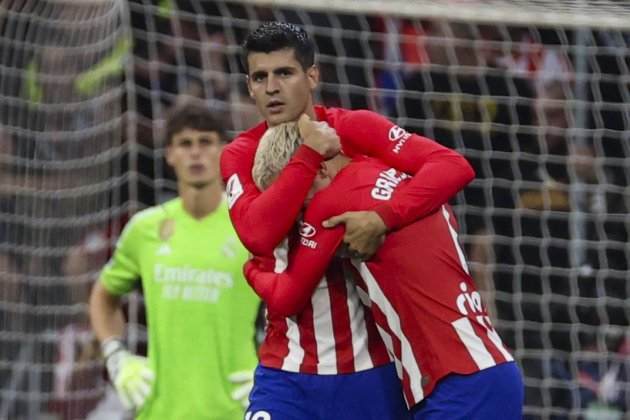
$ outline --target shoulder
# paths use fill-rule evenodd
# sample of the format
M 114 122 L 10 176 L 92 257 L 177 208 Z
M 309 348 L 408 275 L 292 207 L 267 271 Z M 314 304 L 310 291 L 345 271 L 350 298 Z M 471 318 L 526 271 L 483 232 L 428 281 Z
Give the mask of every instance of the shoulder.
M 138 212 L 132 217 L 128 223 L 128 225 L 135 226 L 141 226 L 149 224 L 158 219 L 163 217 L 166 214 L 165 209 L 166 204 L 150 207 Z
M 377 113 L 366 109 L 353 110 L 342 108 L 324 108 L 326 120 L 333 128 L 348 121 L 353 121 L 359 119 L 363 120 L 367 119 L 378 118 L 384 118 Z
M 264 121 L 257 125 L 241 133 L 223 148 L 223 155 L 234 153 L 238 153 L 245 150 L 255 149 L 260 139 L 268 127 Z
M 117 241 L 117 248 L 121 247 L 124 244 L 134 242 L 145 235 L 145 233 L 155 231 L 155 226 L 162 220 L 163 220 L 166 213 L 162 206 L 158 206 L 150 207 L 139 212 L 132 216 L 125 226 L 120 236 Z
M 150 207 L 136 213 L 129 221 L 125 227 L 125 230 L 141 231 L 142 230 L 148 229 L 160 222 L 166 217 L 172 214 L 176 214 L 174 210 L 178 207 L 179 198 L 175 198 L 160 205 Z

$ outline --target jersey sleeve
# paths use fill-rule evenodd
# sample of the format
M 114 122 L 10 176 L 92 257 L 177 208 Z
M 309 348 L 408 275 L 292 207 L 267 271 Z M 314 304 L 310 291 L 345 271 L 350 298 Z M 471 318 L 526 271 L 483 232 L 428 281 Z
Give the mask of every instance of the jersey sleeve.
M 304 145 L 299 148 L 289 163 L 269 188 L 261 192 L 254 183 L 251 173 L 255 151 L 255 147 L 240 147 L 233 142 L 224 149 L 221 158 L 221 172 L 226 185 L 231 220 L 241 241 L 249 251 L 256 255 L 271 255 L 274 249 L 286 236 L 295 222 L 323 158 L 319 153 Z
M 400 171 L 413 175 L 413 179 L 406 188 L 398 193 L 395 198 L 374 208 L 390 230 L 405 226 L 435 211 L 474 179 L 474 171 L 465 158 L 455 151 L 445 147 L 430 139 L 408 132 L 376 113 L 366 110 L 346 112 L 339 120 L 336 129 L 341 139 L 344 152 L 349 156 L 361 154 L 376 158 Z
M 108 262 L 100 273 L 100 282 L 109 292 L 115 295 L 122 295 L 131 291 L 140 277 L 140 267 L 138 259 L 138 252 L 141 245 L 139 239 L 140 238 L 139 231 L 140 227 L 137 218 L 133 217 L 127 224 L 117 242 L 113 254 Z
M 287 317 L 301 312 L 308 303 L 317 285 L 321 280 L 337 248 L 341 244 L 344 233 L 344 226 L 339 226 L 332 229 L 321 228 L 321 223 L 335 213 L 328 208 L 332 198 L 317 200 L 317 196 L 312 201 L 305 214 L 300 230 L 299 244 L 292 249 L 289 254 L 288 265 L 285 271 L 281 273 L 276 273 L 271 270 L 272 266 L 259 263 L 252 259 L 245 265 L 244 272 L 247 280 L 255 291 L 267 305 L 268 310 L 272 313 Z

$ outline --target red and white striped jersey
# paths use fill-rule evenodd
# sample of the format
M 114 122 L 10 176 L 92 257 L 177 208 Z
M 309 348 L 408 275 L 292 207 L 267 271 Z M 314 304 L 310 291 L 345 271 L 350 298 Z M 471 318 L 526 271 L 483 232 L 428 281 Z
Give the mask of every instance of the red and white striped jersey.
M 440 210 L 401 229 L 390 233 L 374 257 L 367 262 L 345 260 L 354 274 L 360 296 L 369 307 L 382 337 L 395 360 L 409 407 L 421 401 L 432 391 L 439 380 L 450 373 L 469 374 L 513 359 L 500 340 L 469 274 L 464 255 L 457 241 L 457 227 L 452 213 L 444 205 Z M 400 187 L 404 189 L 408 176 L 371 159 L 357 157 L 337 174 L 330 186 L 314 196 L 304 216 L 299 246 L 290 252 L 288 267 L 281 274 L 264 272 L 256 262 L 247 263 L 245 275 L 260 295 L 277 310 L 287 314 L 297 311 L 304 305 L 322 273 L 343 239 L 343 228 L 323 229 L 320 223 L 333 215 L 345 212 L 368 209 L 380 202 L 390 200 Z
M 332 266 L 327 272 L 321 271 L 317 283 L 326 275 L 319 287 L 313 286 L 298 316 L 286 318 L 270 306 L 266 339 L 261 349 L 262 365 L 293 371 L 316 373 L 342 373 L 365 369 L 385 363 L 389 358 L 369 314 L 364 316 L 363 307 L 358 300 L 354 283 L 346 281 L 341 271 Z M 349 156 L 360 155 L 373 156 L 392 166 L 414 175 L 411 185 L 393 201 L 375 209 L 390 228 L 397 228 L 433 211 L 473 179 L 474 173 L 467 161 L 459 154 L 431 140 L 404 130 L 378 114 L 365 110 L 351 110 L 314 106 L 315 115 L 319 121 L 326 121 L 339 135 L 344 153 Z M 268 190 L 259 191 L 252 179 L 251 172 L 258 143 L 268 126 L 264 122 L 241 134 L 222 150 L 221 171 L 226 187 L 231 219 L 239 237 L 249 251 L 260 257 L 268 257 L 294 224 L 322 161 L 323 157 L 307 146 L 302 145 Z
M 286 371 L 325 375 L 357 372 L 386 364 L 392 361 L 378 333 L 370 312 L 366 310 L 359 298 L 357 288 L 349 271 L 344 272 L 340 260 L 333 260 L 302 310 L 296 315 L 287 317 L 272 305 L 268 306 L 265 338 L 259 351 L 261 365 Z M 286 268 L 287 250 L 286 240 L 275 252 L 275 270 L 280 273 Z

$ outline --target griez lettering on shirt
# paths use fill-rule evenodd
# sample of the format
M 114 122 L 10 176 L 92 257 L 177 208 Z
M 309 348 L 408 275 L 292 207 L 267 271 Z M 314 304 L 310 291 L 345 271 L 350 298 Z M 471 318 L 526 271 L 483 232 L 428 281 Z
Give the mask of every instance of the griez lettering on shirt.
M 391 199 L 394 189 L 399 185 L 401 181 L 410 177 L 406 174 L 397 172 L 393 167 L 380 173 L 375 183 L 375 187 L 372 189 L 371 194 L 372 198 L 379 200 L 386 201 Z

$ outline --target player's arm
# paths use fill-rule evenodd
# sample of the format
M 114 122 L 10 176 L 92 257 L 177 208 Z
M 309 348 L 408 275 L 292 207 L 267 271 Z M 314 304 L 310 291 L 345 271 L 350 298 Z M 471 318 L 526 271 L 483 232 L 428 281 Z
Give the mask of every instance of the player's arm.
M 455 151 L 445 147 L 430 139 L 403 130 L 381 115 L 367 110 L 349 112 L 341 117 L 336 128 L 342 140 L 343 150 L 350 154 L 364 154 L 376 158 L 400 171 L 413 175 L 413 179 L 407 187 L 399 192 L 392 200 L 377 206 L 374 210 L 381 218 L 388 230 L 396 229 L 409 224 L 435 211 L 469 183 L 474 177 L 474 171 L 465 158 Z
M 141 246 L 138 233 L 136 220 L 132 219 L 125 228 L 118 242 L 113 255 L 107 265 L 102 270 L 99 280 L 92 290 L 89 303 L 90 322 L 99 341 L 109 375 L 123 404 L 128 408 L 138 410 L 143 406 L 151 393 L 155 376 L 146 358 L 134 355 L 127 350 L 122 340 L 124 329 L 124 321 L 120 297 L 132 290 L 140 275 L 137 252 Z
M 99 280 L 94 286 L 90 295 L 89 308 L 90 321 L 95 334 L 99 342 L 104 342 L 109 339 L 115 337 L 122 337 L 124 333 L 124 320 L 120 297 L 107 290 Z
M 287 269 L 281 273 L 273 273 L 273 267 L 258 263 L 255 259 L 250 261 L 245 265 L 244 272 L 249 283 L 255 291 L 265 302 L 269 311 L 282 316 L 291 316 L 301 312 L 310 300 L 314 290 L 322 278 L 330 261 L 334 256 L 336 250 L 343 240 L 343 225 L 333 229 L 324 229 L 320 227 L 322 222 L 327 216 L 321 210 L 326 202 L 314 199 L 308 209 L 304 218 L 306 223 L 316 230 L 313 236 L 309 236 L 308 230 L 301 229 L 300 243 L 290 251 Z
M 224 149 L 221 158 L 221 172 L 227 188 L 231 220 L 240 239 L 247 249 L 255 255 L 271 255 L 275 247 L 286 237 L 296 220 L 322 160 L 339 149 L 339 139 L 334 132 L 311 124 L 305 129 L 302 121 L 299 129 L 305 142 L 298 149 L 290 161 L 269 188 L 262 192 L 256 187 L 251 174 L 255 150 L 240 147 L 238 140 Z
M 124 331 L 124 320 L 121 301 L 120 297 L 132 290 L 140 277 L 140 271 L 137 252 L 140 245 L 139 240 L 140 236 L 138 218 L 134 217 L 127 224 L 117 242 L 112 256 L 101 272 L 97 281 L 92 290 L 89 303 L 89 310 L 90 320 L 96 336 L 101 343 L 110 339 L 123 337 Z

